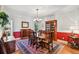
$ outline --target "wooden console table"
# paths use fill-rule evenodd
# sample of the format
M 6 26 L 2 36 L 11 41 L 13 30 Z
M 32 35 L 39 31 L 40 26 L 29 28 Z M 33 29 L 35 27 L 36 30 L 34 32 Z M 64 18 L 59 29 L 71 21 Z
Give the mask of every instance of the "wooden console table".
M 79 40 L 79 37 L 75 36 L 69 36 L 69 38 L 72 38 L 74 40 Z
M 79 49 L 79 37 L 75 36 L 69 36 L 69 38 L 73 39 L 71 40 L 73 41 L 68 43 L 72 46 L 70 47 L 77 48 Z

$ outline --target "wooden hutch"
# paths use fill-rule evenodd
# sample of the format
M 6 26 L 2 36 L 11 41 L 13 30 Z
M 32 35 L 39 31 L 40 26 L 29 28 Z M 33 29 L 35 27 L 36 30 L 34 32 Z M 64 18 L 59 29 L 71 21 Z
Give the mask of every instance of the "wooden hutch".
M 57 39 L 57 20 L 49 20 L 51 21 L 46 21 L 45 24 L 45 31 L 43 30 L 41 30 L 41 33 L 46 35 L 45 36 L 46 41 L 51 41 L 52 43 L 54 39 L 55 42 Z

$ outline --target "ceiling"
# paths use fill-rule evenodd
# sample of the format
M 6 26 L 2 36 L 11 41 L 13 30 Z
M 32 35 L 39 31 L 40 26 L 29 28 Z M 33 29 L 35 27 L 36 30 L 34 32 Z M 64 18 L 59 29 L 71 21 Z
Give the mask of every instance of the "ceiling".
M 39 9 L 38 13 L 39 11 L 39 17 L 46 16 L 54 15 L 58 13 L 66 13 L 74 10 L 79 9 L 79 6 L 67 5 L 5 5 L 4 8 L 8 11 L 6 12 L 10 12 L 12 14 L 19 14 L 28 16 L 32 16 L 35 17 L 36 15 L 36 9 L 38 8 Z

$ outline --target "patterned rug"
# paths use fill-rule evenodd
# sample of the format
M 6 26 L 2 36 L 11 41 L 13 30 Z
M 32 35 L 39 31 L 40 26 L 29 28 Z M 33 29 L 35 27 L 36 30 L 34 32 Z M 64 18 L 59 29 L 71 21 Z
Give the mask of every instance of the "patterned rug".
M 28 45 L 28 40 L 18 40 L 16 43 L 16 44 L 20 51 L 24 54 L 47 54 L 49 52 L 46 50 L 40 50 L 40 47 L 37 51 L 35 48 L 36 47 L 32 47 Z M 58 50 L 60 50 L 63 46 L 55 43 L 54 42 L 53 47 L 54 53 L 53 51 L 54 54 L 58 52 Z
M 54 50 L 53 54 L 57 54 L 57 53 L 61 52 L 64 47 L 65 46 L 57 42 L 53 42 L 53 52 Z

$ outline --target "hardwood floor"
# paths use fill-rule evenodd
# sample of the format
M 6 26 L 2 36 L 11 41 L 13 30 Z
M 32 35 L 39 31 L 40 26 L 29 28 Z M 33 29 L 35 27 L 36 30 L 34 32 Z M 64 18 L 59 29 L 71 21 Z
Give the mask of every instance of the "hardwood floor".
M 65 45 L 61 52 L 57 54 L 79 54 L 79 50 L 78 49 L 74 49 L 67 45 Z
M 64 47 L 60 52 L 57 53 L 60 54 L 79 54 L 79 49 L 75 49 L 70 47 L 67 42 L 63 41 L 59 42 L 61 41 L 57 41 L 61 44 L 65 46 Z
M 13 53 L 14 54 L 21 54 L 23 53 L 19 50 L 18 50 Z

